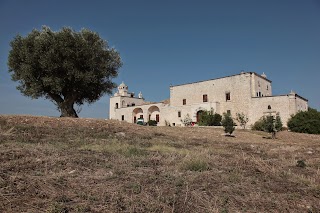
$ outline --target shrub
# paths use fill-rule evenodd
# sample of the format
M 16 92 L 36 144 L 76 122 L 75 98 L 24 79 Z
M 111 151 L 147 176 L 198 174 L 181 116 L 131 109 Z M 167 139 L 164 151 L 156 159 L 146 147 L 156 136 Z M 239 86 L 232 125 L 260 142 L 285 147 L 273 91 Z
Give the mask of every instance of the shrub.
M 242 128 L 245 129 L 246 125 L 249 120 L 247 116 L 243 113 L 237 113 L 236 115 L 236 119 L 239 123 Z
M 275 131 L 281 131 L 283 127 L 280 115 L 279 116 L 278 112 L 275 118 L 274 117 L 270 115 L 261 117 L 258 121 L 256 121 L 252 127 L 252 130 L 263 131 L 269 132 L 270 133 Z
M 149 126 L 157 126 L 157 121 L 153 120 L 149 120 L 148 123 Z
M 183 126 L 191 126 L 192 124 L 192 120 L 189 115 L 190 114 L 186 114 L 186 116 L 184 117 L 185 118 L 180 121 L 185 125 Z
M 275 119 L 275 128 L 278 132 L 279 131 L 283 130 L 283 126 L 280 115 L 279 114 L 278 112 Z
M 251 129 L 254 130 L 260 131 L 264 131 L 264 129 L 265 117 L 261 117 L 259 120 L 254 123 Z
M 223 114 L 224 116 L 221 123 L 222 123 L 222 125 L 224 128 L 225 133 L 229 133 L 230 136 L 233 132 L 235 128 L 235 126 L 234 128 L 235 124 L 232 117 L 231 117 L 230 113 L 225 113 Z
M 205 111 L 201 113 L 200 117 L 199 126 L 221 126 L 221 124 L 222 116 L 216 113 L 213 113 L 213 111 Z
M 287 124 L 289 129 L 294 132 L 306 133 L 311 134 L 320 134 L 320 112 L 319 112 L 315 109 L 309 108 L 308 111 L 303 112 L 303 111 L 298 112 L 298 113 L 290 118 Z

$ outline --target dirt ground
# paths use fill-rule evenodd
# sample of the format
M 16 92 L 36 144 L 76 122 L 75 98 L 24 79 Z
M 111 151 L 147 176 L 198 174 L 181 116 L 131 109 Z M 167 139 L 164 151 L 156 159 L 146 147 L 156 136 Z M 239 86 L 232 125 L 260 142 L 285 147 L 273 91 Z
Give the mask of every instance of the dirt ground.
M 320 135 L 301 134 L 284 131 L 277 134 L 277 139 L 269 139 L 268 133 L 245 130 L 236 130 L 233 137 L 226 137 L 222 128 L 198 127 L 151 127 L 110 120 L 60 118 L 25 116 L 0 116 L 0 212 L 152 212 L 311 212 L 320 212 Z

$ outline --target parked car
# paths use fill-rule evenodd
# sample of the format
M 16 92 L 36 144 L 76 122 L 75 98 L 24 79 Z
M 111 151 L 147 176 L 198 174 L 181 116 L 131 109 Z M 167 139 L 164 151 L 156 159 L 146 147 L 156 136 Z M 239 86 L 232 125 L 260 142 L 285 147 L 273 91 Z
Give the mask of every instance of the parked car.
M 144 119 L 142 118 L 138 118 L 136 122 L 136 124 L 141 125 L 145 125 Z

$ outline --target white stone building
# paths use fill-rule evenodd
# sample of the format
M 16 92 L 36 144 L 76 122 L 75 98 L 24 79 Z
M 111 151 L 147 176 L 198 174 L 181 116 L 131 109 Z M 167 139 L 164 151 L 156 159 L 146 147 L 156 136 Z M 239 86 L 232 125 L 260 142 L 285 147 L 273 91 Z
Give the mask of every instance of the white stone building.
M 133 93 L 128 92 L 128 87 L 123 83 L 118 86 L 118 91 L 110 99 L 110 119 L 115 119 L 135 123 L 138 118 L 144 118 L 145 123 L 149 120 L 157 120 L 159 127 L 168 124 L 172 126 L 181 126 L 183 118 L 188 114 L 195 123 L 198 121 L 199 114 L 204 110 L 211 110 L 221 115 L 226 112 L 230 112 L 235 119 L 236 113 L 243 113 L 249 117 L 248 127 L 265 115 L 274 115 L 278 112 L 285 127 L 291 115 L 296 114 L 299 110 L 306 111 L 308 108 L 308 100 L 291 91 L 288 95 L 273 95 L 271 82 L 264 73 L 260 75 L 254 72 L 242 72 L 239 74 L 225 77 L 173 86 L 170 86 L 170 99 L 162 102 L 153 103 L 145 101 L 140 92 L 137 98 Z

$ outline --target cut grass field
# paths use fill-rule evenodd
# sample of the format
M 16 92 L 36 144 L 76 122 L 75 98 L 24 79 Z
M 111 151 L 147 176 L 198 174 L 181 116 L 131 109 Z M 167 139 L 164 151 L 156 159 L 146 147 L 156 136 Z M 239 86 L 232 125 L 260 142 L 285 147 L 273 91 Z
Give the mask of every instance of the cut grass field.
M 0 212 L 157 212 L 320 212 L 320 135 L 311 135 L 286 132 L 279 132 L 276 140 L 268 139 L 266 133 L 243 130 L 235 130 L 236 137 L 225 137 L 222 129 L 187 127 L 147 127 L 110 120 L 78 119 L 23 116 L 0 116 Z

